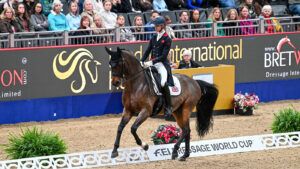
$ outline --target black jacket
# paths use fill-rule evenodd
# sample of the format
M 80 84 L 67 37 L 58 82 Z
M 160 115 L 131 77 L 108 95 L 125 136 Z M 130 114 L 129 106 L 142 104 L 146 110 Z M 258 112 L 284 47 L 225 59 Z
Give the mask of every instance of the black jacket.
M 183 69 L 192 68 L 203 67 L 201 65 L 192 60 L 190 60 L 190 64 L 188 64 L 183 60 L 182 59 L 179 63 L 178 69 Z
M 170 64 L 167 58 L 169 52 L 171 47 L 172 41 L 172 40 L 168 35 L 167 33 L 164 33 L 162 37 L 157 41 L 157 34 L 154 35 L 150 40 L 148 47 L 145 52 L 141 60 L 143 62 L 145 62 L 151 51 L 151 55 L 150 59 L 152 60 L 153 64 L 160 62 L 162 62 L 166 69 L 168 73 L 167 85 L 174 86 L 173 77 L 172 79 L 171 73 L 171 69 Z
M 12 28 L 13 26 L 15 30 L 15 32 L 20 32 L 20 29 L 16 21 L 14 20 L 8 21 L 10 20 L 5 19 L 1 19 L 0 22 L 0 33 L 12 33 L 14 32 Z

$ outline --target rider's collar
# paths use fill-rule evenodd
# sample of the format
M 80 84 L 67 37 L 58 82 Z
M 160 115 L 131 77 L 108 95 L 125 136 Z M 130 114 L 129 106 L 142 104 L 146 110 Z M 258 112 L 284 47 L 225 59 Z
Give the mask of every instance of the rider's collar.
M 165 32 L 165 30 L 161 30 L 163 31 L 157 33 L 157 41 L 162 37 Z

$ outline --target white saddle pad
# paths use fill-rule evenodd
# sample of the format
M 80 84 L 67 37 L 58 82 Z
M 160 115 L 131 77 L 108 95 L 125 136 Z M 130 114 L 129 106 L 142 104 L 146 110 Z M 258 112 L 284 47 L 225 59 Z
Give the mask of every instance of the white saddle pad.
M 171 96 L 176 96 L 180 95 L 181 91 L 181 85 L 177 77 L 175 76 L 171 76 L 173 77 L 174 85 L 176 86 L 169 86 L 169 88 Z

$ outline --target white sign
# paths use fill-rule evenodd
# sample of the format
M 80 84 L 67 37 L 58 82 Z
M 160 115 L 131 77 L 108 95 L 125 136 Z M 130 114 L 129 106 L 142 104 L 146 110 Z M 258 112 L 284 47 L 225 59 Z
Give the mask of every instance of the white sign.
M 214 80 L 213 82 L 213 74 L 195 74 L 197 75 L 193 75 L 193 79 L 196 80 L 202 80 L 207 82 L 211 84 L 213 84 Z

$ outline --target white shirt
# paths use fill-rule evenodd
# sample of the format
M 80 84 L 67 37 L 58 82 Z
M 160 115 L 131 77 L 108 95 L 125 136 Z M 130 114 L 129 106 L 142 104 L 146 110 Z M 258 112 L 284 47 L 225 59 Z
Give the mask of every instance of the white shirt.
M 157 33 L 157 41 L 162 37 L 165 32 L 165 30 L 161 30 L 163 31 Z

